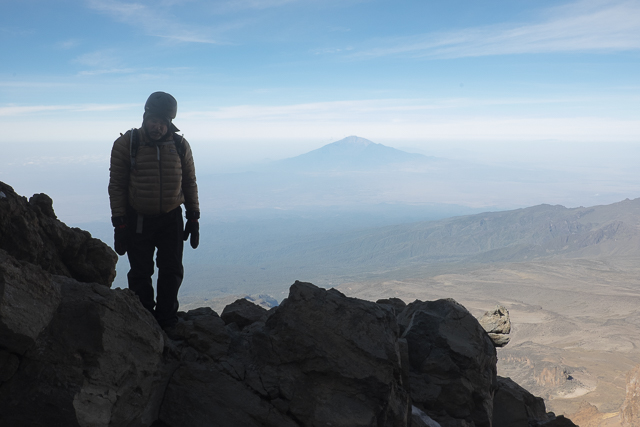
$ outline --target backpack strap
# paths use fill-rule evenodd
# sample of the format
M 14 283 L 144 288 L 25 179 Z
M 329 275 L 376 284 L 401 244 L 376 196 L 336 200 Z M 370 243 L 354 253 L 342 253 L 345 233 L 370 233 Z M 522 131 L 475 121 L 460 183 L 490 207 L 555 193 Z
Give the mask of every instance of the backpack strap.
M 185 154 L 185 150 L 183 142 L 184 138 L 184 135 L 179 135 L 175 133 L 174 132 L 173 137 L 174 142 L 176 149 L 176 150 L 182 162 L 183 158 L 184 160 Z
M 139 146 L 139 136 L 137 131 L 134 127 L 130 131 L 130 169 L 134 171 L 136 170 L 136 159 L 137 153 Z

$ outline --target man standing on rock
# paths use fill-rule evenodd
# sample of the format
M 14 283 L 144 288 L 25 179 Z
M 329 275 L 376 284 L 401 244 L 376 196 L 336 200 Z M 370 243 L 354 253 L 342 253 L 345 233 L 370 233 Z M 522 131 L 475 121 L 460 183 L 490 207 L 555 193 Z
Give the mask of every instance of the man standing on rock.
M 200 215 L 195 170 L 191 148 L 172 121 L 176 117 L 177 103 L 174 97 L 164 92 L 155 92 L 147 99 L 141 128 L 130 130 L 115 141 L 111 152 L 109 194 L 114 231 L 114 248 L 119 255 L 128 254 L 130 269 L 128 276 L 128 287 L 137 294 L 144 307 L 153 314 L 163 329 L 170 328 L 177 323 L 178 291 L 183 279 L 183 241 L 190 237 L 190 244 L 195 250 L 199 243 L 199 219 Z M 154 297 L 152 278 L 154 271 L 154 253 L 157 249 L 156 261 L 158 269 L 157 290 L 157 303 Z M 187 222 L 183 229 L 181 204 L 185 205 Z

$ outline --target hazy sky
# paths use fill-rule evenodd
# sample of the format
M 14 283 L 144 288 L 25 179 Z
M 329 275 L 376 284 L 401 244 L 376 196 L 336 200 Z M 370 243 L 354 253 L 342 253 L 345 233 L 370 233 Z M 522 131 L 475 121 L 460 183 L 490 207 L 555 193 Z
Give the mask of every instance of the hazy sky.
M 570 179 L 531 191 L 519 183 L 513 184 L 513 194 L 521 194 L 519 204 L 558 203 L 570 206 L 584 204 L 607 203 L 640 195 L 640 178 L 636 172 L 640 157 L 640 0 L 559 2 L 543 0 L 470 1 L 262 0 L 207 1 L 201 0 L 112 1 L 108 0 L 0 0 L 0 52 L 0 123 L 4 128 L 0 146 L 0 178 L 26 197 L 39 191 L 52 195 L 63 220 L 88 220 L 90 210 L 108 219 L 106 188 L 110 147 L 120 132 L 140 125 L 145 99 L 156 90 L 172 93 L 179 102 L 177 123 L 193 146 L 199 175 L 229 171 L 244 163 L 295 156 L 352 134 L 390 146 L 431 155 L 519 167 L 534 163 L 545 177 L 545 169 L 573 173 Z M 499 204 L 492 195 L 509 196 L 502 190 L 487 190 L 486 204 Z M 577 198 L 577 190 L 593 198 Z
M 427 150 L 430 144 L 452 141 L 474 142 L 543 140 L 609 142 L 640 142 L 640 1 L 580 1 L 574 2 L 507 0 L 503 1 L 261 0 L 206 1 L 202 0 L 126 1 L 96 0 L 3 0 L 0 18 L 0 43 L 3 59 L 0 69 L 0 120 L 5 134 L 1 145 L 18 142 L 78 142 L 110 145 L 119 132 L 140 124 L 144 101 L 151 92 L 161 90 L 173 94 L 180 103 L 176 123 L 191 141 L 216 145 L 218 154 L 256 150 L 258 158 L 273 149 L 276 157 L 297 154 L 352 134 L 380 142 L 404 141 Z

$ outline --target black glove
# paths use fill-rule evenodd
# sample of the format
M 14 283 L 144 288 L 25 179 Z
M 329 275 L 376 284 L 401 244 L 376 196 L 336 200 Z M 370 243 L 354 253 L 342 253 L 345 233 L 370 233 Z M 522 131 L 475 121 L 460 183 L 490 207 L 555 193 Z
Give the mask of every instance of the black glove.
M 114 248 L 117 254 L 122 256 L 126 254 L 128 247 L 130 237 L 129 232 L 127 225 L 126 217 L 112 217 L 112 223 L 114 227 Z
M 200 214 L 199 212 L 189 212 L 189 210 L 186 214 L 187 222 L 184 229 L 183 236 L 183 240 L 186 241 L 191 234 L 190 242 L 191 248 L 196 249 L 199 245 L 199 223 L 198 221 Z

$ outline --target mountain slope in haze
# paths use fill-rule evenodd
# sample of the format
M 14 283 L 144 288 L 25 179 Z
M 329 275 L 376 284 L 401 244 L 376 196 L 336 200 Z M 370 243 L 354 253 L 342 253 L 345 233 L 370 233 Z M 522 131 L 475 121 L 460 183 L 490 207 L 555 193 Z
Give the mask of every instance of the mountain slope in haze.
M 290 235 L 286 237 L 270 236 L 268 240 L 261 241 L 259 230 L 244 241 L 238 236 L 225 238 L 222 230 L 213 230 L 212 240 L 224 241 L 228 244 L 212 248 L 214 252 L 202 253 L 204 261 L 212 265 L 235 265 L 258 266 L 270 269 L 288 266 L 311 273 L 328 267 L 335 273 L 348 275 L 383 270 L 390 271 L 437 263 L 483 263 L 521 261 L 547 257 L 597 257 L 638 255 L 640 247 L 640 198 L 612 204 L 587 208 L 566 208 L 562 206 L 541 205 L 512 211 L 490 212 L 427 222 L 421 222 L 343 232 Z
M 191 255 L 189 268 L 195 282 L 203 282 L 197 287 L 249 293 L 269 292 L 280 284 L 299 278 L 309 279 L 323 285 L 376 277 L 411 277 L 428 271 L 457 269 L 472 265 L 549 259 L 627 257 L 640 257 L 640 198 L 612 204 L 587 208 L 566 208 L 561 206 L 543 205 L 508 211 L 483 213 L 440 220 L 354 230 L 326 231 L 321 230 L 273 233 L 266 222 L 249 228 L 241 223 L 237 226 L 227 223 L 203 227 L 203 242 L 214 242 Z
M 370 141 L 357 136 L 350 136 L 339 141 L 334 142 L 312 151 L 295 157 L 274 162 L 274 166 L 297 170 L 321 170 L 325 171 L 332 170 L 363 170 L 372 169 L 398 163 L 413 162 L 425 162 L 437 160 L 435 158 L 418 154 L 410 153 Z
M 324 255 L 316 254 L 321 258 L 330 256 L 353 265 L 385 265 L 389 268 L 404 265 L 443 262 L 491 262 L 520 261 L 553 256 L 566 257 L 586 257 L 629 256 L 638 255 L 640 247 L 640 198 L 603 206 L 571 208 L 559 206 L 543 205 L 509 211 L 485 213 L 448 219 L 440 221 L 393 226 L 353 234 L 338 246 L 324 249 Z

